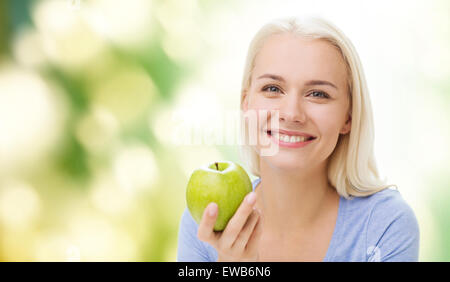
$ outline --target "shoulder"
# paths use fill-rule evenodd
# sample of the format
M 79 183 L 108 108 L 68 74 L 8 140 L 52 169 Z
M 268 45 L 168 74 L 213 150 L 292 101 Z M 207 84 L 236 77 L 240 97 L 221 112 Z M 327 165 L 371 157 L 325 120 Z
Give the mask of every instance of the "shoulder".
M 390 188 L 387 188 L 383 190 L 366 197 L 354 197 L 348 200 L 349 206 L 350 209 L 357 210 L 364 213 L 368 216 L 369 221 L 372 225 L 386 221 L 392 221 L 401 218 L 408 221 L 415 221 L 415 215 L 412 209 L 402 196 L 398 190 Z
M 364 227 L 365 238 L 368 255 L 372 255 L 371 259 L 378 260 L 372 256 L 375 256 L 378 249 L 378 254 L 383 254 L 378 259 L 385 261 L 392 260 L 413 261 L 418 259 L 419 232 L 419 228 L 417 220 L 413 210 L 403 198 L 398 190 L 388 188 L 366 197 L 356 197 L 348 200 L 348 214 L 359 217 L 360 221 Z
M 177 261 L 216 261 L 217 254 L 212 246 L 204 242 L 200 241 L 197 237 L 198 225 L 193 218 L 190 213 L 187 207 L 182 214 L 179 229 L 178 240 Z
M 256 186 L 261 182 L 261 178 L 257 178 L 253 180 L 252 183 L 252 189 L 255 190 Z

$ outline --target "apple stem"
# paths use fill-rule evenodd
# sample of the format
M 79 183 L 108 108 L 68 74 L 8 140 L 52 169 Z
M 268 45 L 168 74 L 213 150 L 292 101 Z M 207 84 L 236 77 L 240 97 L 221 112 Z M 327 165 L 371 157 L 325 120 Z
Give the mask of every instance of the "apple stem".
M 219 170 L 218 165 L 218 164 L 219 163 L 215 162 L 216 169 Z

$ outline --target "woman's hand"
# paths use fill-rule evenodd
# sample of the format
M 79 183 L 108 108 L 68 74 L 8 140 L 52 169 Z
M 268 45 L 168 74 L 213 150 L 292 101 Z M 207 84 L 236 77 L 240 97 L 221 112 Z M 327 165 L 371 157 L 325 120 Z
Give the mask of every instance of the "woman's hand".
M 236 212 L 230 220 L 224 230 L 220 232 L 214 232 L 213 228 L 218 214 L 218 207 L 216 203 L 210 203 L 207 207 L 204 212 L 199 226 L 197 235 L 200 240 L 208 243 L 214 247 L 218 253 L 218 261 L 258 261 L 258 242 L 261 235 L 261 214 L 254 208 L 256 201 L 256 193 L 251 191 L 244 199 Z

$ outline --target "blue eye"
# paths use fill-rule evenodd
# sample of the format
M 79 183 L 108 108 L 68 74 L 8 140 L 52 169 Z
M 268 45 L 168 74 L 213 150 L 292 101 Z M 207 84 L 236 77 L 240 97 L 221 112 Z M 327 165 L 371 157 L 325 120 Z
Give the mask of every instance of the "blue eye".
M 273 91 L 267 91 L 270 92 L 280 92 L 280 89 L 278 87 L 271 85 L 269 86 L 267 86 L 262 89 L 264 91 L 271 90 L 275 90 Z
M 281 93 L 281 91 L 278 87 L 273 85 L 269 85 L 262 88 L 262 91 L 272 93 Z M 312 91 L 310 95 L 311 95 L 315 98 L 329 98 L 329 95 L 324 92 L 320 91 Z M 319 95 L 316 95 L 317 94 Z
M 318 97 L 321 98 L 319 97 L 328 98 L 330 97 L 325 93 L 321 91 L 313 91 L 312 93 L 311 91 L 311 95 L 314 97 Z M 315 93 L 321 94 L 321 96 L 313 95 L 313 94 L 317 94 Z

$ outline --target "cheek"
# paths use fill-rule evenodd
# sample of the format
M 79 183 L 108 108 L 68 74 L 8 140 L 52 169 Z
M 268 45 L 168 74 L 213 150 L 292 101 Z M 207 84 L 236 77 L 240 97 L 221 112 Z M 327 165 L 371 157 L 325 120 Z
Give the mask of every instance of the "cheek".
M 313 110 L 309 112 L 309 116 L 310 120 L 316 128 L 320 137 L 319 144 L 320 157 L 317 159 L 323 160 L 327 158 L 331 155 L 335 148 L 337 144 L 339 137 L 339 132 L 342 125 L 341 122 L 341 111 L 330 107 L 323 106 L 322 108 L 317 107 Z
M 341 129 L 343 122 L 344 116 L 341 109 L 337 107 L 328 106 L 320 105 L 322 106 L 311 107 L 308 112 L 308 116 L 315 125 L 322 136 L 333 137 L 337 138 Z
M 258 110 L 258 109 L 267 110 L 273 109 L 276 107 L 274 102 L 271 100 L 261 96 L 259 93 L 252 93 L 249 100 L 248 107 L 249 109 L 253 109 Z
M 258 93 L 252 93 L 252 97 L 249 99 L 248 108 L 250 114 L 257 116 L 258 124 L 258 128 L 264 127 L 268 123 L 273 122 L 278 122 L 278 118 L 276 121 L 271 121 L 271 118 L 274 112 L 277 108 L 276 104 L 272 101 L 261 96 L 258 96 Z M 275 126 L 275 124 L 272 125 Z

